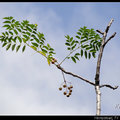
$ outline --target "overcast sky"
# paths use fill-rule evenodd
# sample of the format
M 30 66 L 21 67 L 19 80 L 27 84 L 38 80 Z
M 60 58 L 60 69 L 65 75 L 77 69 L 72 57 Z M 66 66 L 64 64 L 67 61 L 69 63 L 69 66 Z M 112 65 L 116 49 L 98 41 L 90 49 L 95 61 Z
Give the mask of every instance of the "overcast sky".
M 5 48 L 0 47 L 0 114 L 14 114 L 55 115 L 96 115 L 96 96 L 94 87 L 80 80 L 67 75 L 65 75 L 66 79 L 72 83 L 73 87 L 73 91 L 72 95 L 68 98 L 63 95 L 58 89 L 63 81 L 63 78 L 61 72 L 53 66 L 48 66 L 46 59 L 39 55 L 29 48 L 28 47 L 24 53 L 20 51 L 17 53 L 10 50 L 6 52 Z M 104 31 L 107 25 L 113 17 L 114 21 L 109 31 L 108 38 L 112 33 L 117 32 L 116 36 L 109 42 L 105 49 L 103 56 L 101 67 L 101 74 L 100 78 L 102 84 L 120 85 L 120 20 L 120 3 L 108 3 L 80 2 L 56 3 L 38 2 L 32 3 L 34 2 L 10 2 L 0 2 L 0 29 L 3 21 L 2 18 L 8 16 L 13 16 L 17 20 L 21 21 L 26 19 L 30 21 L 30 23 L 37 23 L 39 31 L 44 33 L 47 40 L 54 49 L 55 49 L 56 53 L 55 57 L 56 57 L 59 63 L 68 53 L 64 44 L 65 42 L 65 35 L 75 36 L 77 31 L 80 27 L 86 26 L 89 28 L 99 29 Z M 63 63 L 63 67 L 67 70 L 79 75 L 94 82 L 97 58 L 96 59 L 86 60 L 82 57 L 79 62 L 75 64 L 71 61 L 68 60 Z M 101 113 L 103 115 L 120 115 L 120 109 L 116 108 L 115 109 L 116 105 L 120 104 L 120 88 L 114 91 L 108 88 L 102 88 L 101 103 L 102 110 Z

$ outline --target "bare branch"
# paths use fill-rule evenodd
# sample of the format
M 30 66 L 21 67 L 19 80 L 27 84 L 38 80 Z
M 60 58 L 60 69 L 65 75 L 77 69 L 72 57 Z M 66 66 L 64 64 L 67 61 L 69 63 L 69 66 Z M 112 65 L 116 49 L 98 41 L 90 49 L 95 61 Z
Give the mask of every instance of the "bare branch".
M 105 32 L 107 33 L 111 25 L 114 20 L 115 19 L 111 19 L 111 20 L 106 28 Z
M 105 46 L 114 36 L 115 38 L 116 32 L 113 33 L 113 34 L 113 35 L 110 36 L 106 41 L 103 46 Z
M 63 72 L 67 74 L 72 75 L 72 76 L 80 79 L 90 84 L 95 86 L 95 83 L 92 82 L 82 77 L 77 75 L 70 72 L 65 71 L 59 64 L 55 66 Z
M 106 84 L 102 85 L 100 85 L 100 88 L 105 87 L 106 87 L 110 88 L 114 90 L 118 88 L 118 86 L 113 87 L 113 86 Z
M 101 30 L 96 30 L 97 32 L 103 35 L 105 33 L 101 31 L 99 31 Z

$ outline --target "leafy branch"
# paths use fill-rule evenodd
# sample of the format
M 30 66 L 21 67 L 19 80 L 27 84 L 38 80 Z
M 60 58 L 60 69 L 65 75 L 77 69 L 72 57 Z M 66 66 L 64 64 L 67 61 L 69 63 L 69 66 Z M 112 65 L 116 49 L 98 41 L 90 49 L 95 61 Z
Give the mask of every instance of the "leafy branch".
M 79 59 L 79 55 L 81 57 L 84 55 L 86 59 L 88 58 L 90 59 L 92 55 L 95 59 L 96 55 L 96 54 L 99 49 L 101 45 L 102 38 L 93 30 L 95 29 L 87 29 L 87 27 L 85 26 L 83 27 L 81 27 L 78 31 L 76 37 L 75 35 L 75 40 L 72 36 L 71 38 L 69 35 L 64 36 L 66 37 L 66 41 L 65 45 L 67 46 L 67 51 L 68 49 L 70 53 L 64 58 L 60 64 L 62 64 L 66 59 L 70 59 L 71 58 L 73 62 L 75 62 L 76 64 L 77 60 L 81 60 Z M 73 52 L 74 54 L 74 52 L 76 53 L 74 55 L 70 56 Z M 80 50 L 77 52 L 75 52 L 75 51 L 79 50 L 78 49 Z
M 2 44 L 2 47 L 5 47 L 6 45 L 6 50 L 9 50 L 11 46 L 12 51 L 14 51 L 16 47 L 16 51 L 17 53 L 22 46 L 22 52 L 24 52 L 26 48 L 26 44 L 28 46 L 45 57 L 46 59 L 47 57 L 47 59 L 49 66 L 51 62 L 54 54 L 55 54 L 54 50 L 47 42 L 46 44 L 46 40 L 43 33 L 40 33 L 37 29 L 37 24 L 30 24 L 28 20 L 23 20 L 22 22 L 16 21 L 11 15 L 10 17 L 6 17 L 2 18 L 6 21 L 2 22 L 4 23 L 3 27 L 7 30 L 4 32 L 3 31 L 1 37 L 0 35 L 0 40 Z

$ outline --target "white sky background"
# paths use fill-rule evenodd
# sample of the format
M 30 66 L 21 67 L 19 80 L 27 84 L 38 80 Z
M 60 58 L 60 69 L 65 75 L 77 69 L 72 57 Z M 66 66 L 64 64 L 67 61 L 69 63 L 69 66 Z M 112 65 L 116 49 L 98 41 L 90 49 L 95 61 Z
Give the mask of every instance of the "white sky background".
M 17 53 L 10 50 L 6 52 L 5 48 L 0 48 L 0 114 L 37 114 L 42 115 L 55 114 L 64 115 L 62 114 L 87 115 L 95 115 L 96 111 L 96 99 L 94 87 L 80 80 L 67 75 L 65 76 L 68 81 L 72 82 L 73 86 L 74 86 L 72 95 L 67 99 L 58 89 L 63 80 L 61 72 L 52 65 L 49 67 L 46 60 L 41 56 L 29 48 L 28 47 L 24 53 L 20 51 Z M 103 56 L 101 70 L 101 84 L 108 83 L 112 85 L 120 85 L 120 50 L 119 46 L 120 42 L 120 17 L 119 13 L 120 9 L 120 3 L 55 3 L 4 3 L 0 2 L 0 25 L 2 25 L 2 18 L 8 16 L 13 16 L 15 19 L 20 20 L 26 19 L 33 23 L 37 23 L 39 31 L 44 33 L 47 40 L 53 48 L 55 48 L 57 54 L 55 56 L 59 62 L 66 56 L 68 52 L 64 44 L 65 40 L 64 34 L 65 35 L 75 36 L 77 31 L 80 27 L 87 26 L 90 28 L 99 29 L 103 31 L 106 27 L 111 18 L 115 18 L 109 32 L 108 37 L 114 32 L 118 32 L 117 33 L 116 37 L 109 42 L 105 49 Z M 94 81 L 96 66 L 97 59 L 85 60 L 83 57 L 76 65 L 71 61 L 67 61 L 63 63 L 63 67 L 67 70 L 82 76 L 93 81 Z M 108 88 L 104 88 L 101 90 L 102 94 L 102 115 L 110 114 L 111 115 L 120 114 L 120 109 L 115 109 L 115 105 L 120 104 L 120 88 L 114 91 Z

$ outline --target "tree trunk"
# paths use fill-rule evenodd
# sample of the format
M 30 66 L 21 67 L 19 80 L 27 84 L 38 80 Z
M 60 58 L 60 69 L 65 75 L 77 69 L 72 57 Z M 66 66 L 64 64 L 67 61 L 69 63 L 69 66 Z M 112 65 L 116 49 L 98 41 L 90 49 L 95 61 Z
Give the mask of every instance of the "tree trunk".
M 96 92 L 96 115 L 100 115 L 101 113 L 101 96 L 100 87 L 99 86 L 95 86 Z
M 101 113 L 101 99 L 100 84 L 100 72 L 101 62 L 102 58 L 105 45 L 107 44 L 109 40 L 114 37 L 112 34 L 112 37 L 110 37 L 106 42 L 106 37 L 109 29 L 113 21 L 113 20 L 112 18 L 105 30 L 105 32 L 99 32 L 103 35 L 102 42 L 99 53 L 97 63 L 96 71 L 95 80 L 95 84 L 96 98 L 96 115 L 100 115 Z M 117 33 L 113 34 L 115 35 Z

